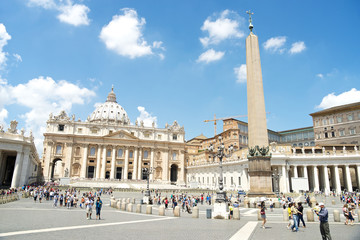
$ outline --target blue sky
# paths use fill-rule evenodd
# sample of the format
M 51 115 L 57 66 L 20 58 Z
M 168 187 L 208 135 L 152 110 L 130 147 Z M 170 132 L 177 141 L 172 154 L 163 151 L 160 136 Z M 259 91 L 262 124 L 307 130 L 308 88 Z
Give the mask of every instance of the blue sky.
M 62 109 L 82 120 L 92 113 L 96 103 L 104 102 L 113 84 L 118 103 L 124 107 L 133 123 L 137 118 L 151 121 L 156 120 L 158 128 L 176 120 L 184 126 L 188 140 L 202 133 L 209 137 L 213 135 L 213 124 L 202 122 L 215 116 L 224 117 L 247 114 L 245 64 L 245 38 L 249 34 L 247 10 L 253 10 L 254 32 L 259 39 L 266 108 L 268 112 L 268 128 L 277 131 L 312 126 L 312 118 L 307 114 L 332 106 L 360 100 L 359 40 L 360 36 L 360 3 L 356 1 L 217 1 L 213 0 L 201 1 L 153 1 L 141 0 L 137 1 L 53 0 L 5 0 L 0 2 L 0 121 L 6 129 L 11 120 L 16 119 L 19 123 L 18 128 L 32 129 L 37 140 L 37 146 L 41 146 L 41 137 L 49 112 L 56 114 Z

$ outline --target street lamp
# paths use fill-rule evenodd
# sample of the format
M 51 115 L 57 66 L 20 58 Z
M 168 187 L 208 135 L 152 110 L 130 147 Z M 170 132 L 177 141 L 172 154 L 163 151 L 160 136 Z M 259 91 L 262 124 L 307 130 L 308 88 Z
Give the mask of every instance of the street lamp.
M 142 172 L 143 176 L 146 176 L 147 180 L 147 190 L 145 192 L 145 196 L 149 196 L 148 197 L 150 196 L 149 181 L 149 175 L 153 173 L 154 169 L 151 167 L 150 169 L 146 168 L 142 168 Z
M 225 202 L 226 198 L 226 193 L 227 192 L 223 191 L 224 187 L 223 182 L 223 177 L 222 160 L 224 157 L 228 158 L 232 155 L 234 148 L 232 144 L 227 148 L 229 149 L 225 149 L 224 143 L 222 142 L 222 138 L 220 135 L 218 139 L 219 141 L 219 145 L 217 149 L 217 152 L 213 153 L 211 152 L 214 152 L 214 148 L 213 144 L 210 144 L 209 148 L 208 146 L 208 151 L 210 151 L 210 155 L 209 158 L 213 157 L 211 158 L 215 159 L 217 156 L 219 159 L 220 174 L 219 185 L 219 190 L 217 193 L 216 202 L 222 203 L 220 202 Z
M 278 171 L 275 169 L 275 173 L 272 174 L 273 181 L 274 183 L 274 188 L 276 189 L 274 189 L 277 196 L 279 196 L 279 182 L 280 174 L 276 172 Z

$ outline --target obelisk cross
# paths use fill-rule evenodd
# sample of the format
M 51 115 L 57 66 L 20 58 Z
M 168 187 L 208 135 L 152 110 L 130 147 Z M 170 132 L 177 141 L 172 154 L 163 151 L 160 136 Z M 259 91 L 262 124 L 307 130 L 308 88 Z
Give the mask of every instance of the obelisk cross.
M 249 15 L 249 28 L 252 33 L 252 30 L 253 28 L 251 15 L 255 14 L 252 12 L 251 11 L 251 10 L 245 12 Z

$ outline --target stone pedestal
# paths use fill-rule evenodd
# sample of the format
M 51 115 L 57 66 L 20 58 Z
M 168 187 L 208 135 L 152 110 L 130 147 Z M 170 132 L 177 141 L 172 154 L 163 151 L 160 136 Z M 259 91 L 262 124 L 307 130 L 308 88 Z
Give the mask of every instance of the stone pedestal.
M 116 203 L 116 208 L 120 210 L 121 206 L 121 202 L 119 199 Z
M 215 201 L 213 213 L 213 218 L 216 219 L 227 219 L 229 214 L 229 210 L 228 206 L 226 202 L 220 202 L 222 203 L 216 202 Z
M 192 218 L 199 218 L 199 209 L 196 205 L 194 208 L 193 206 L 192 213 Z
M 133 210 L 133 205 L 134 204 L 131 203 L 127 204 L 127 210 L 128 212 L 132 212 Z
M 340 214 L 339 210 L 334 210 L 333 213 L 335 223 L 336 222 L 340 222 Z
M 289 221 L 288 215 L 289 217 L 288 211 L 289 210 L 285 209 L 283 211 L 283 221 L 287 221 L 285 222 Z
M 233 213 L 233 219 L 236 220 L 240 220 L 240 209 L 238 208 L 234 208 Z
M 178 206 L 177 205 L 174 209 L 174 217 L 180 217 L 180 207 Z
M 250 197 L 264 197 L 275 198 L 276 196 L 272 191 L 272 174 L 271 167 L 270 156 L 252 156 L 248 158 L 249 162 L 249 166 L 250 186 L 250 190 L 247 196 Z
M 257 211 L 257 219 L 258 221 L 262 221 L 260 210 L 259 208 Z
M 314 222 L 314 212 L 310 209 L 308 210 L 307 210 L 306 214 L 307 218 L 307 222 Z
M 147 205 L 146 210 L 146 214 L 152 214 L 152 205 Z
M 165 216 L 165 206 L 161 205 L 163 206 L 160 206 L 158 210 L 159 210 L 159 215 L 161 216 Z
M 141 204 L 137 204 L 136 207 L 136 213 L 141 213 Z

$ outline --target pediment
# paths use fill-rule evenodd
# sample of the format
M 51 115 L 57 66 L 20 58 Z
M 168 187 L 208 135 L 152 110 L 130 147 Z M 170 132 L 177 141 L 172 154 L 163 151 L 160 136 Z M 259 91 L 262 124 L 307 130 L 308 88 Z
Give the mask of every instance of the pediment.
M 124 139 L 132 140 L 136 140 L 140 139 L 127 132 L 122 130 L 106 135 L 105 138 L 114 139 Z

